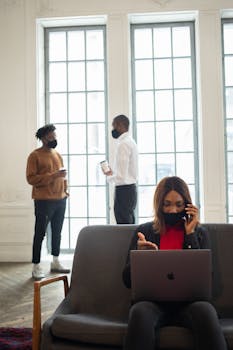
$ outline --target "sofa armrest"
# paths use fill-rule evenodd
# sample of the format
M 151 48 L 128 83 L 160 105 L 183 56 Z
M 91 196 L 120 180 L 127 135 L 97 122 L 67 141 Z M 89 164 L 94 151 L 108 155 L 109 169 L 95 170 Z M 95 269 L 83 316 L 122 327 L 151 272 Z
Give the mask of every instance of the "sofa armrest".
M 35 281 L 34 284 L 34 294 L 33 315 L 33 323 L 32 344 L 32 350 L 39 350 L 40 345 L 41 325 L 41 295 L 40 291 L 43 286 L 59 281 L 63 281 L 64 285 L 64 290 L 65 298 L 69 290 L 67 275 L 59 275 L 61 276 L 57 276 L 43 279 L 39 281 Z

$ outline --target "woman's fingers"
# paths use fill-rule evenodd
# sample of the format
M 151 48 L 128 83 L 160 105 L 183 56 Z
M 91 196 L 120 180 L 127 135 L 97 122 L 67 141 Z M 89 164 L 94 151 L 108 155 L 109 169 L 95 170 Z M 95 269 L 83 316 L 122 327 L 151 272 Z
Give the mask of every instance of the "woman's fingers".
M 158 250 L 158 248 L 156 244 L 149 241 L 146 241 L 144 234 L 143 234 L 140 232 L 138 232 L 138 238 L 137 245 L 138 249 L 144 250 L 147 249 L 154 249 Z
M 144 234 L 143 234 L 140 232 L 138 232 L 138 237 L 140 241 L 146 241 Z

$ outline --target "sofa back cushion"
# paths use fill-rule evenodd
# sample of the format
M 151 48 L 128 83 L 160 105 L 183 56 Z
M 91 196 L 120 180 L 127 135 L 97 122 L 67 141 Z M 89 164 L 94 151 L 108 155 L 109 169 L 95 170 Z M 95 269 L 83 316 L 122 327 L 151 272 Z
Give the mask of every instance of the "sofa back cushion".
M 122 279 L 122 271 L 125 264 L 129 245 L 136 226 L 132 225 L 107 225 L 103 226 L 89 226 L 84 228 L 80 231 L 74 256 L 70 293 L 71 301 L 76 311 L 86 314 L 94 314 L 114 320 L 127 320 L 128 312 L 130 305 L 130 291 L 124 285 Z
M 216 308 L 218 312 L 221 317 L 233 317 L 233 224 L 202 224 L 208 230 L 211 241 L 212 254 L 213 266 L 213 297 L 212 302 Z
M 104 318 L 109 318 L 113 320 L 126 321 L 128 316 L 131 300 L 130 290 L 125 287 L 122 281 L 122 271 L 124 267 L 130 242 L 137 225 L 104 225 L 102 226 L 89 226 L 82 229 L 79 234 L 76 249 L 74 255 L 70 293 L 71 302 L 75 311 L 83 314 L 87 314 L 97 315 Z M 212 301 L 221 317 L 232 317 L 233 313 L 233 224 L 204 224 L 203 226 L 208 230 L 211 242 L 213 261 L 213 297 Z

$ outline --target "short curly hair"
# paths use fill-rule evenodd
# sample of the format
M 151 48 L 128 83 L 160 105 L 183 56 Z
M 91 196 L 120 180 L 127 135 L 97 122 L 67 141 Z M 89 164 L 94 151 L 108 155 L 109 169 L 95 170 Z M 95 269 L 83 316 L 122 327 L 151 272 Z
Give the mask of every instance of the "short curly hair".
M 47 134 L 56 130 L 56 127 L 52 124 L 47 124 L 42 127 L 38 129 L 35 135 L 37 139 L 41 140 L 42 138 L 43 137 L 47 135 Z

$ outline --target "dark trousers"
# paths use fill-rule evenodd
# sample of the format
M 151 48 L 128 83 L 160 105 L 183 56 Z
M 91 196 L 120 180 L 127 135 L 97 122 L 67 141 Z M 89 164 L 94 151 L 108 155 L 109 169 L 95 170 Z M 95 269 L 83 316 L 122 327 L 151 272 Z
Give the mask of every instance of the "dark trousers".
M 47 227 L 49 222 L 51 223 L 52 241 L 52 255 L 59 256 L 60 250 L 61 234 L 64 218 L 66 206 L 66 198 L 59 200 L 34 200 L 35 210 L 35 228 L 33 244 L 33 253 L 32 262 L 36 264 L 40 262 L 41 250 L 42 243 L 46 232 Z
M 117 224 L 134 224 L 135 222 L 135 214 L 134 212 L 136 207 L 137 201 L 137 191 L 136 186 L 137 185 L 133 184 L 132 185 L 128 185 L 116 186 L 115 190 L 114 207 L 114 212 Z
M 124 350 L 154 350 L 158 349 L 158 334 L 160 326 L 173 325 L 189 328 L 192 332 L 194 340 L 195 350 L 227 350 L 226 342 L 220 326 L 215 308 L 208 302 L 201 301 L 190 303 L 170 303 L 163 304 L 144 301 L 145 302 L 138 302 L 131 307 L 129 316 L 128 329 L 125 342 Z

